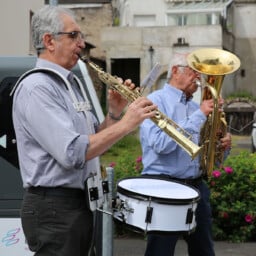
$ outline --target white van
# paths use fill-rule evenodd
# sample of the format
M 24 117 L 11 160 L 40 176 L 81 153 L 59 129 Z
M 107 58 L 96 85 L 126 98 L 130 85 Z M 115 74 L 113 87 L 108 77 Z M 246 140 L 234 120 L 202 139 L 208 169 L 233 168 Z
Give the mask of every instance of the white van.
M 18 78 L 24 73 L 34 67 L 36 60 L 36 56 L 12 56 L 10 57 L 6 56 L 0 57 L 0 141 L 0 255 L 17 256 L 27 256 L 34 255 L 29 250 L 26 244 L 23 232 L 22 231 L 19 215 L 23 192 L 22 183 L 19 169 L 15 135 L 12 123 L 12 97 L 10 97 L 10 93 Z M 84 86 L 88 99 L 92 102 L 93 111 L 100 122 L 103 120 L 104 116 L 96 93 L 85 64 L 80 60 L 73 70 L 76 75 L 80 78 Z

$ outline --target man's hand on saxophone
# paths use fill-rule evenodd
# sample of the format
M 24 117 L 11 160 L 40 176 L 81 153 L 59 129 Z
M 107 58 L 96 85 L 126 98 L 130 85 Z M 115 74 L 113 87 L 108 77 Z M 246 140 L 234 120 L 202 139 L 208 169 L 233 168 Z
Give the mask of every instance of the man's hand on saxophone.
M 113 121 L 117 121 L 121 120 L 121 117 L 124 111 L 128 112 L 126 118 L 125 116 L 126 122 L 130 123 L 131 124 L 135 121 L 134 126 L 137 122 L 137 125 L 146 118 L 150 118 L 155 115 L 155 112 L 153 112 L 156 108 L 156 107 L 151 101 L 144 97 L 139 96 L 126 108 L 128 104 L 128 100 L 123 97 L 119 92 L 115 90 L 110 88 L 108 91 L 108 114 L 110 118 Z M 122 78 L 117 78 L 119 82 L 128 88 L 132 91 L 134 90 L 138 90 L 138 86 L 137 88 L 131 79 L 127 79 L 123 82 Z M 134 117 L 135 116 L 137 112 L 137 117 L 141 117 L 142 119 L 141 120 Z M 127 119 L 129 115 L 132 120 Z
M 150 101 L 150 100 L 145 97 L 138 97 L 137 99 L 130 104 L 129 105 L 124 116 L 123 117 L 121 121 L 125 123 L 127 125 L 125 126 L 137 127 L 143 120 L 147 118 L 151 118 L 155 116 L 156 114 L 157 106 Z
M 128 103 L 127 99 L 126 99 L 120 95 L 117 91 L 110 88 L 108 90 L 108 94 L 107 98 L 108 102 L 108 109 L 109 113 L 113 118 L 111 119 L 121 119 L 121 118 L 123 111 L 127 105 Z M 120 83 L 122 83 L 130 89 L 132 90 L 136 87 L 134 83 L 133 83 L 131 79 L 128 79 L 123 82 L 124 81 L 120 78 L 117 78 Z

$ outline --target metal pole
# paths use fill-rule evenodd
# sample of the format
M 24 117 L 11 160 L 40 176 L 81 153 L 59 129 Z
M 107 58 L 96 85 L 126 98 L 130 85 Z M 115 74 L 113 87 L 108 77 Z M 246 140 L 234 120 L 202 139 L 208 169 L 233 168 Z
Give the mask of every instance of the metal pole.
M 106 169 L 109 188 L 109 192 L 107 195 L 108 199 L 104 202 L 103 207 L 103 218 L 102 237 L 102 256 L 112 256 L 113 254 L 113 229 L 112 208 L 113 189 L 114 183 L 114 169 L 111 167 L 107 167 Z M 104 211 L 111 213 L 111 214 L 104 213 Z
M 58 4 L 58 0 L 49 0 L 49 5 L 53 6 L 57 6 Z

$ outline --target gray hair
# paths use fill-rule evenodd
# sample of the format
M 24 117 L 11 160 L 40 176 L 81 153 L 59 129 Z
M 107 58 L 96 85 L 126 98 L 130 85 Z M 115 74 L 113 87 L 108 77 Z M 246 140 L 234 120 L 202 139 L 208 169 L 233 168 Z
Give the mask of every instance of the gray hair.
M 187 58 L 188 53 L 179 53 L 175 52 L 169 64 L 168 72 L 167 75 L 167 79 L 170 79 L 171 77 L 172 67 L 175 66 L 186 66 L 188 65 Z
M 55 34 L 63 30 L 64 26 L 61 16 L 64 14 L 66 14 L 73 18 L 75 21 L 75 16 L 73 12 L 71 10 L 59 7 L 60 6 L 45 6 L 39 10 L 33 15 L 31 23 L 32 39 L 33 45 L 35 49 L 36 49 L 38 54 L 43 51 L 44 47 L 43 40 L 43 35 L 46 33 Z

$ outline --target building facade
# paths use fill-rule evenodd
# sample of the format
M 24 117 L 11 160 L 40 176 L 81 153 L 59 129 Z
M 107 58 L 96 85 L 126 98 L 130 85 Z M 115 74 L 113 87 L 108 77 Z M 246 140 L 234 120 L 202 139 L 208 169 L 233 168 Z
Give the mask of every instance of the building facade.
M 187 53 L 200 48 L 222 48 L 234 52 L 232 48 L 232 44 L 228 44 L 225 48 L 223 45 L 224 36 L 223 25 L 227 22 L 229 17 L 233 17 L 231 12 L 232 0 L 228 1 L 204 1 L 164 0 L 160 1 L 156 0 L 148 0 L 144 3 L 134 0 L 117 0 L 113 2 L 113 13 L 116 23 L 116 27 L 106 27 L 101 34 L 101 43 L 106 53 L 107 70 L 113 74 L 124 75 L 126 72 L 120 72 L 120 65 L 124 66 L 126 70 L 131 70 L 134 66 L 134 70 L 127 73 L 138 83 L 145 77 L 155 63 L 158 62 L 162 65 L 162 72 L 153 89 L 161 87 L 166 78 L 169 62 L 175 52 Z M 227 95 L 230 91 L 232 92 L 237 86 L 236 74 L 231 74 L 224 80 L 224 84 L 223 93 Z M 136 65 L 129 59 L 137 59 L 137 65 Z M 228 39 L 233 43 L 232 38 Z
M 240 58 L 241 64 L 240 70 L 224 78 L 223 93 L 225 97 L 235 92 L 244 91 L 256 96 L 256 87 L 254 83 L 256 76 L 256 33 L 254 26 L 256 19 L 256 0 L 206 0 L 202 1 L 178 0 L 149 0 L 145 1 L 131 0 L 58 0 L 58 4 L 74 10 L 83 32 L 87 35 L 86 42 L 91 45 L 90 52 L 91 57 L 102 64 L 106 64 L 107 71 L 113 74 L 131 77 L 138 85 L 155 63 L 159 62 L 163 68 L 155 87 L 160 87 L 164 80 L 168 67 L 168 63 L 175 51 L 189 52 L 199 48 L 211 47 L 224 49 L 232 52 Z M 1 42 L 0 55 L 23 55 L 34 54 L 30 39 L 30 22 L 33 12 L 42 6 L 51 2 L 46 0 L 24 0 L 21 6 L 19 0 L 10 0 L 3 3 L 4 7 L 0 9 L 0 20 L 2 25 L 2 35 Z
M 1 35 L 1 42 L 0 55 L 29 55 L 34 52 L 31 44 L 30 25 L 31 18 L 35 10 L 39 8 L 44 5 L 44 0 L 23 0 L 21 5 L 21 2 L 16 0 L 10 0 L 1 2 L 0 15 L 1 29 L 0 27 Z

